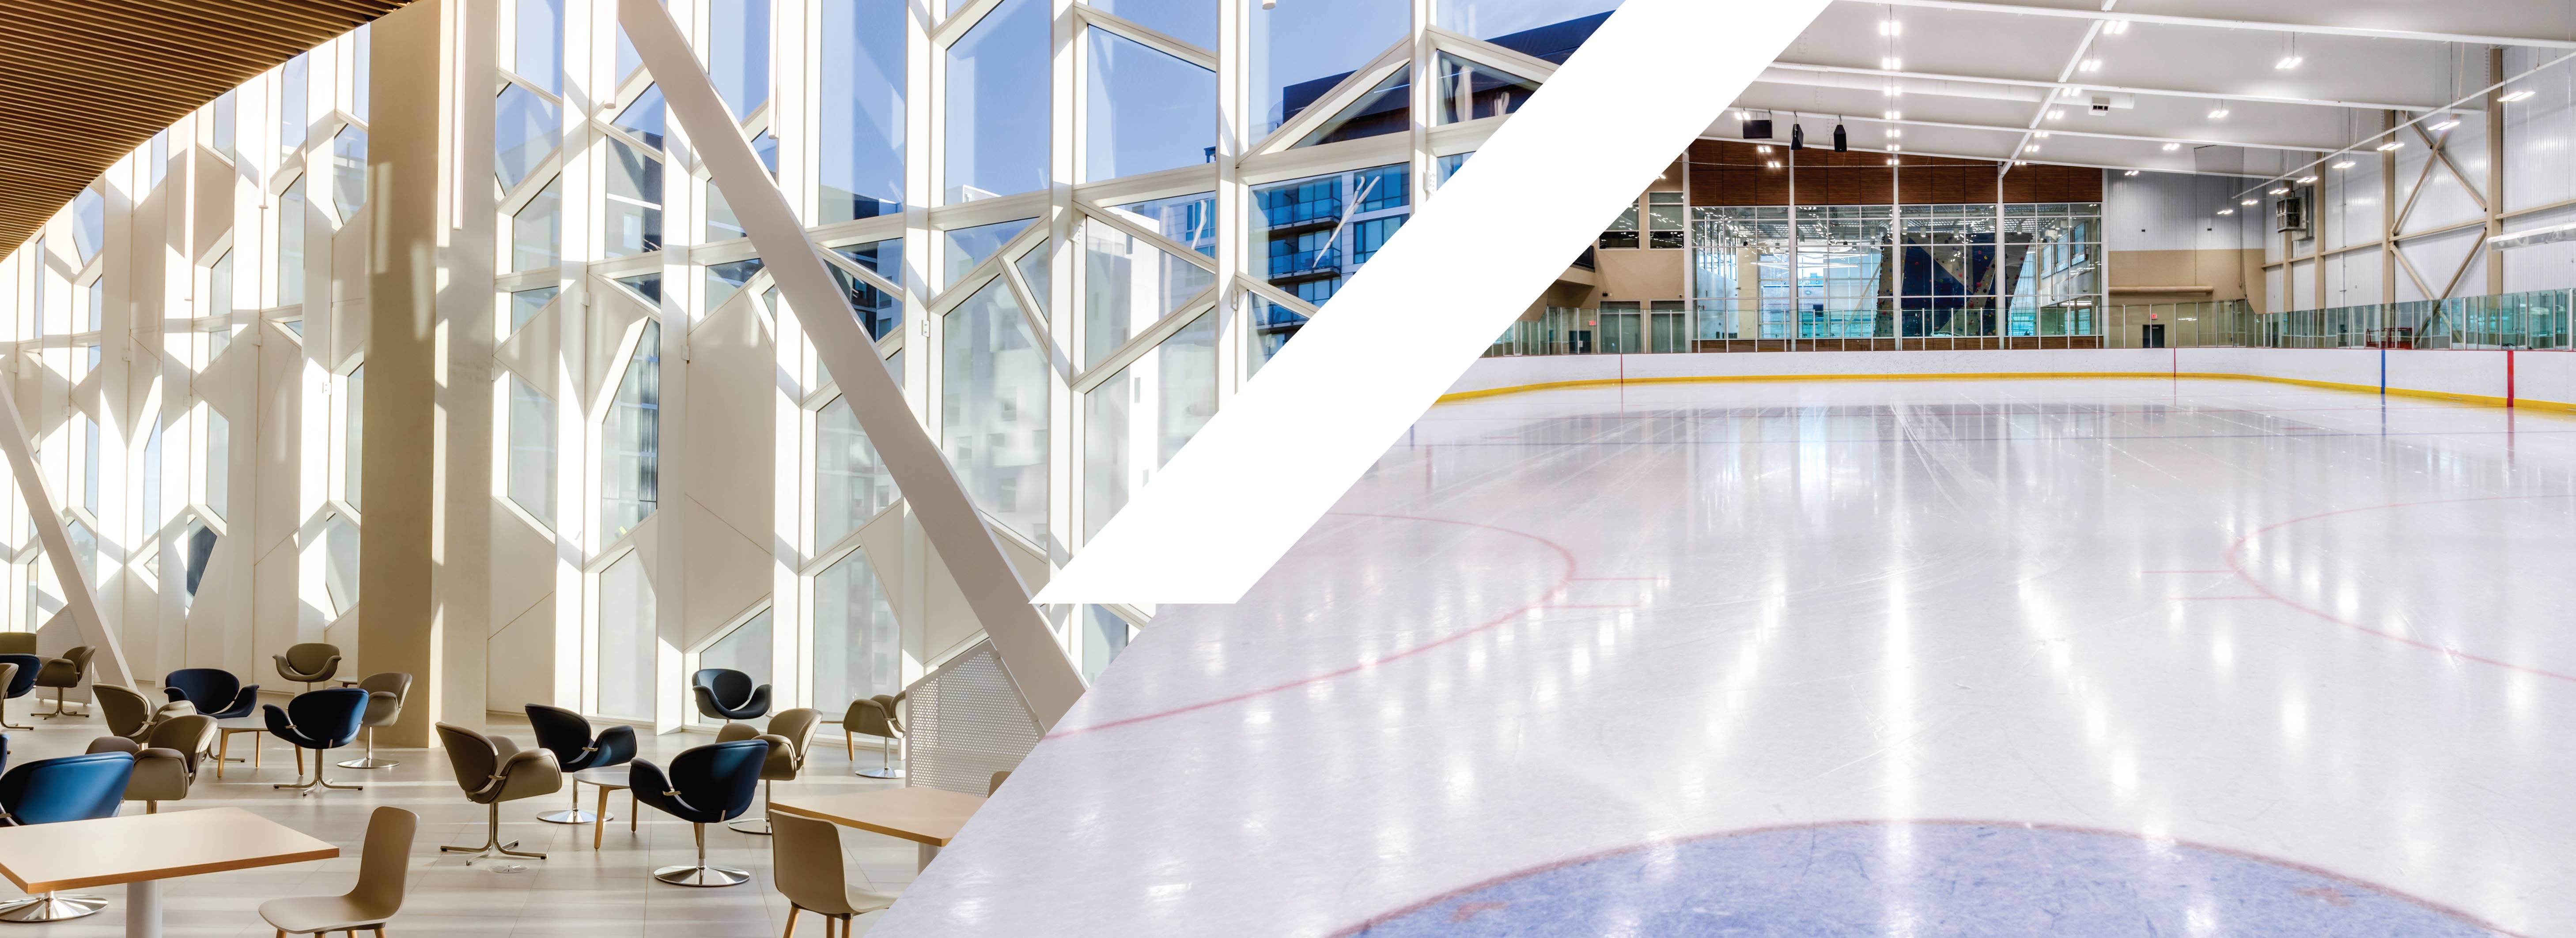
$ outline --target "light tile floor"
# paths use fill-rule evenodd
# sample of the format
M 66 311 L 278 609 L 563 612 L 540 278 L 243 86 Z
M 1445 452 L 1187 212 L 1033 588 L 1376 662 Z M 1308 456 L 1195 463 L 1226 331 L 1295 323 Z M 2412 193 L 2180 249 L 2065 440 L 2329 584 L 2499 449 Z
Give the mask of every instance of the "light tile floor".
M 550 855 L 544 860 L 521 860 L 527 871 L 504 875 L 437 847 L 481 845 L 486 809 L 461 797 L 443 751 L 378 747 L 377 754 L 403 763 L 381 770 L 330 769 L 332 781 L 367 785 L 363 791 L 329 791 L 305 798 L 270 786 L 295 780 L 293 749 L 264 735 L 264 765 L 232 764 L 220 782 L 207 772 L 185 802 L 163 803 L 163 811 L 223 806 L 242 807 L 340 846 L 345 855 L 334 860 L 171 880 L 164 889 L 167 936 L 273 936 L 254 910 L 264 901 L 282 896 L 340 894 L 354 882 L 364 827 L 375 806 L 394 805 L 420 814 L 406 906 L 387 934 L 404 938 L 501 938 L 505 936 L 669 936 L 673 938 L 750 938 L 782 934 L 788 905 L 771 885 L 769 839 L 709 825 L 709 862 L 752 871 L 753 880 L 737 887 L 705 889 L 665 885 L 649 878 L 654 868 L 690 862 L 694 849 L 690 826 L 646 807 L 637 830 L 629 834 L 625 792 L 611 796 L 611 821 L 600 851 L 591 850 L 592 827 L 539 823 L 534 816 L 568 805 L 566 793 L 512 802 L 502 806 L 503 837 Z M 42 706 L 32 696 L 9 702 L 11 722 L 37 724 L 35 731 L 8 730 L 10 764 L 77 753 L 104 730 L 95 717 L 40 720 L 27 715 Z M 844 828 L 843 839 L 853 883 L 896 894 L 912 882 L 917 856 L 914 844 Z M 777 783 L 777 794 L 832 794 L 902 784 L 855 777 L 839 738 L 817 739 L 805 780 Z M 78 920 L 40 925 L 0 923 L 0 938 L 86 938 L 123 935 L 123 887 L 85 891 L 112 899 L 108 910 Z M 707 733 L 641 736 L 642 757 L 664 763 L 685 748 L 713 741 Z M 533 746 L 528 725 L 496 716 L 488 731 Z M 596 809 L 598 789 L 582 785 L 582 807 Z M 806 914 L 798 925 L 800 933 L 819 934 L 819 920 Z M 233 755 L 244 756 L 252 735 L 234 736 Z M 876 765 L 877 755 L 862 747 L 856 757 L 862 767 Z M 359 748 L 330 752 L 332 763 L 357 756 Z M 0 897 L 18 895 L 0 879 Z M 878 915 L 857 920 L 863 933 Z

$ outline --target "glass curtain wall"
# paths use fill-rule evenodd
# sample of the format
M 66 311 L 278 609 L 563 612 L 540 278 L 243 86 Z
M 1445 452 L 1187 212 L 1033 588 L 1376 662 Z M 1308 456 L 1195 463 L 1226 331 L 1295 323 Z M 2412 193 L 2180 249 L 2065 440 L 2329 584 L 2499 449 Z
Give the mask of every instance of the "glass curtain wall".
M 1423 9 L 1379 0 L 1123 0 L 906 3 L 902 0 L 713 0 L 681 9 L 681 24 L 742 131 L 755 142 L 925 424 L 1010 547 L 1042 566 L 1064 563 L 1388 242 L 1479 138 L 1536 92 L 1617 0 L 1513 4 L 1450 0 Z M 663 456 L 747 427 L 804 480 L 775 486 L 777 537 L 793 544 L 795 596 L 765 580 L 743 588 L 774 603 L 767 632 L 738 631 L 731 642 L 797 646 L 808 672 L 774 675 L 799 701 L 833 711 L 855 693 L 897 691 L 945 650 L 923 647 L 927 610 L 884 591 L 929 557 L 859 549 L 864 526 L 902 501 L 742 236 L 607 4 L 498 0 L 467 27 L 491 30 L 490 97 L 459 103 L 444 137 L 491 149 L 490 186 L 493 494 L 517 513 L 495 536 L 535 538 L 562 568 L 526 574 L 556 620 L 506 628 L 580 647 L 579 707 L 631 719 L 672 712 L 682 654 L 733 623 L 659 621 L 652 597 L 704 544 L 657 542 L 635 551 L 660 503 L 718 483 L 661 472 Z M 315 531 L 297 593 L 327 612 L 355 599 L 327 554 L 363 528 L 355 417 L 258 427 L 244 415 L 272 412 L 362 413 L 353 303 L 365 264 L 371 41 L 364 28 L 242 85 L 155 138 L 0 268 L 18 288 L 2 297 L 13 332 L 83 395 L 81 414 L 127 414 L 124 371 L 158 355 L 179 376 L 299 345 L 316 380 L 179 383 L 158 388 L 160 432 L 102 425 L 100 457 L 88 461 L 78 420 L 45 456 L 68 479 L 96 469 L 102 494 L 165 478 L 138 520 L 104 494 L 90 525 L 98 542 L 129 546 L 145 576 L 172 575 L 186 606 L 204 575 L 230 577 L 225 602 L 248 596 L 257 561 L 222 562 L 232 521 L 269 510 L 254 490 L 294 468 L 274 453 L 337 452 L 295 490 L 299 529 Z M 120 232 L 186 153 L 210 154 L 258 192 L 233 201 L 160 199 L 199 233 L 183 277 L 147 276 Z M 729 335 L 753 335 L 778 413 L 696 411 L 717 367 L 750 369 L 748 357 L 705 354 Z M 1128 633 L 1076 625 L 1084 610 L 1051 609 L 1067 647 L 1095 675 Z M 1681 236 L 1682 205 L 1644 206 L 1639 237 L 1660 243 Z M 129 349 L 131 309 L 171 322 L 158 348 Z M 182 627 L 153 606 L 123 616 L 136 636 Z M 82 383 L 93 342 L 118 378 Z M 732 309 L 762 314 L 752 332 L 722 333 Z M 1240 35 L 1219 35 L 1224 2 L 1240 4 Z M 1670 312 L 1654 309 L 1641 330 L 1651 346 Z M 345 392 L 344 410 L 297 397 Z M 316 433 L 300 445 L 259 433 Z

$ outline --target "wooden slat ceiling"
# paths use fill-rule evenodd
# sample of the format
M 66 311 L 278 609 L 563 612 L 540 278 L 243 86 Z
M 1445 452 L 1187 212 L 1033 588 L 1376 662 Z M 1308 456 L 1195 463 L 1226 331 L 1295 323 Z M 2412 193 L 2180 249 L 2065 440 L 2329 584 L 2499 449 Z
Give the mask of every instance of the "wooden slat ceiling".
M 91 181 L 157 133 L 225 92 L 306 50 L 405 5 L 410 0 L 12 0 L 0 6 L 0 258 L 15 250 Z

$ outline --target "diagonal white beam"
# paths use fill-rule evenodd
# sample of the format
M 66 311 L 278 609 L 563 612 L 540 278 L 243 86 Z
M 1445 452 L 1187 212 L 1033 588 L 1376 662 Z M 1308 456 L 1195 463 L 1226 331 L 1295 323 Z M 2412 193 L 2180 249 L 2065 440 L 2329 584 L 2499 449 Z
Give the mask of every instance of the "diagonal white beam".
M 899 387 L 828 272 L 824 260 L 725 107 L 670 14 L 655 0 L 620 0 L 617 13 L 629 39 L 761 256 L 769 273 L 813 343 L 819 359 L 840 390 L 990 639 L 1008 674 L 1042 727 L 1051 727 L 1084 691 L 1080 678 L 959 481 L 904 400 Z
M 116 636 L 104 627 L 94 587 L 71 550 L 62 508 L 51 496 L 35 458 L 34 447 L 7 379 L 0 377 L 0 454 L 4 454 L 15 482 L 30 515 L 40 545 L 64 592 L 67 610 L 77 626 L 83 642 L 96 650 L 92 681 L 132 687 L 131 670 Z
M 1808 26 L 1829 0 L 1628 0 L 1333 299 L 1039 595 L 1040 602 L 1223 603 L 1236 601 L 1563 270 L 1529 259 L 1574 257 Z M 1668 49 L 1675 36 L 1701 43 L 1693 82 L 1664 94 L 1636 94 L 1633 65 Z

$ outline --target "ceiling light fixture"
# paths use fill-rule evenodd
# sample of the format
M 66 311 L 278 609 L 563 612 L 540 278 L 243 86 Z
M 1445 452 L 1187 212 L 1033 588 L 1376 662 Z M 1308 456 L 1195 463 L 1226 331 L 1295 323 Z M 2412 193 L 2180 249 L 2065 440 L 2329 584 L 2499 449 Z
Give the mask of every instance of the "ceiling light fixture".
M 2083 61 L 2079 67 L 2080 70 L 2086 72 L 2096 72 L 2100 70 L 2102 66 L 2102 60 L 2098 59 L 2088 59 Z
M 2348 169 L 2356 166 L 2356 161 L 2348 158 L 2332 164 L 2330 168 L 2337 169 Z
M 2040 146 L 2034 143 L 2034 144 L 2025 145 L 2024 152 L 2029 153 L 2036 153 L 2040 151 Z
M 2240 201 L 2240 204 L 2246 206 L 2253 206 L 2259 204 L 2259 200 L 2248 198 Z
M 1885 136 L 1892 139 L 1902 137 L 1902 128 L 1890 127 L 1885 129 Z
M 2403 148 L 2406 145 L 2401 141 L 2392 140 L 2378 145 L 2375 149 L 2382 152 L 2393 151 Z
M 1894 36 L 1901 35 L 1902 27 L 1901 21 L 1890 18 L 1881 20 L 1879 24 L 1879 33 L 1884 36 Z
M 1901 58 L 1895 57 L 1883 57 L 1881 66 L 1882 70 L 1891 71 L 1898 71 L 1902 69 L 1902 62 Z
M 1902 112 L 1897 110 L 1889 110 L 1884 113 L 1884 119 L 1892 121 L 1902 119 Z
M 2065 115 L 2064 109 L 2052 109 L 2048 115 L 2048 120 L 2062 120 Z
M 2228 117 L 2231 112 L 2224 102 L 2219 102 L 2207 115 L 2208 119 L 2213 120 L 2222 120 Z
M 2291 190 L 2286 186 L 2277 186 L 2267 191 L 2271 195 L 2283 195 L 2288 194 Z
M 2127 177 L 2135 177 L 2140 174 L 2140 170 L 2134 169 L 2124 171 L 2123 175 Z
M 2451 129 L 2460 125 L 2461 120 L 2455 119 L 2446 119 L 2428 126 L 2427 130 L 2437 132 Z
M 2161 149 L 2168 152 L 2175 151 L 2181 147 L 2179 143 L 2168 142 L 2162 145 Z
M 1899 144 L 1890 143 L 1885 146 L 1885 149 L 1889 152 L 1900 152 L 1902 148 Z
M 2303 62 L 2303 58 L 2296 56 L 2286 56 L 2276 62 L 2275 66 L 2276 70 L 2287 70 L 2296 68 Z
M 2235 214 L 2235 209 L 2231 208 L 2218 210 L 2217 214 L 2223 216 Z
M 2045 139 L 2049 137 L 2050 133 L 2046 131 L 2038 131 L 2033 134 L 2037 138 Z
M 2115 35 L 2125 33 L 2129 29 L 2130 22 L 2126 20 L 2111 20 L 2104 23 L 2102 33 Z
M 2295 182 L 2303 185 L 2316 183 L 2320 178 L 2312 174 L 2304 176 L 2298 178 Z
M 2520 89 L 2503 94 L 2497 99 L 2501 102 L 2509 103 L 2527 100 L 2537 93 L 2528 89 Z
M 1899 160 L 1896 158 L 1889 158 L 1886 165 L 1895 166 L 1899 165 Z

